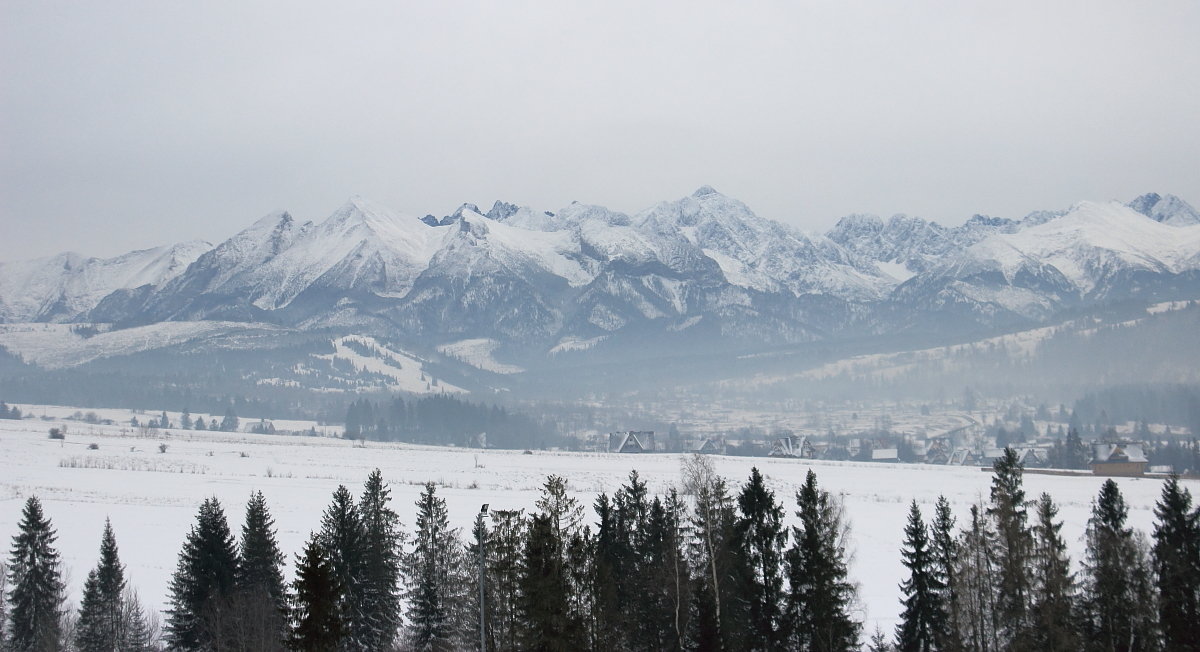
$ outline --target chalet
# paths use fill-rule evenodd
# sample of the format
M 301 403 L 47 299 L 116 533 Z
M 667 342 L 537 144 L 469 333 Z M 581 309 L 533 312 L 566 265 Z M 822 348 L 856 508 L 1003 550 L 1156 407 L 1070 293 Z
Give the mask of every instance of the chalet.
M 953 450 L 950 441 L 946 438 L 938 438 L 929 442 L 924 455 L 924 461 L 929 464 L 948 464 L 950 460 Z
M 1092 459 L 1089 465 L 1095 475 L 1110 476 L 1140 476 L 1145 473 L 1148 461 L 1143 451 L 1141 444 L 1125 442 L 1097 442 L 1092 444 Z
M 705 439 L 694 449 L 694 453 L 707 454 L 723 455 L 727 452 L 724 438 L 719 436 Z
M 1025 468 L 1043 468 L 1048 466 L 1048 450 L 1038 447 L 1022 447 L 1017 449 L 1018 459 L 1019 463 Z
M 789 435 L 776 439 L 768 456 L 777 457 L 815 459 L 816 452 L 808 437 L 793 435 Z
M 618 453 L 646 453 L 655 451 L 654 431 L 626 431 L 609 433 L 609 452 Z

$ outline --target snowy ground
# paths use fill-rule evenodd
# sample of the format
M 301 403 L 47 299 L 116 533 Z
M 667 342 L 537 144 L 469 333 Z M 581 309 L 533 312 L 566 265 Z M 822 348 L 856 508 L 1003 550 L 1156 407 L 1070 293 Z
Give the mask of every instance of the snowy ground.
M 415 501 L 425 480 L 438 483 L 454 524 L 466 530 L 483 502 L 497 509 L 531 508 L 546 473 L 565 475 L 576 496 L 589 507 L 598 492 L 617 489 L 631 470 L 637 469 L 657 493 L 678 482 L 680 457 L 676 455 L 627 455 L 446 449 L 373 443 L 362 446 L 340 439 L 181 431 L 164 432 L 70 422 L 65 442 L 47 439 L 48 428 L 62 423 L 42 420 L 0 421 L 0 543 L 5 547 L 16 531 L 23 502 L 28 495 L 38 495 L 59 533 L 58 545 L 69 572 L 70 601 L 77 604 L 83 579 L 96 562 L 103 519 L 111 517 L 129 576 L 147 604 L 161 609 L 180 547 L 203 497 L 216 496 L 223 502 L 235 533 L 239 530 L 245 503 L 252 490 L 263 490 L 278 525 L 280 541 L 290 564 L 338 485 L 345 484 L 357 495 L 369 471 L 378 466 L 392 486 L 394 502 L 406 525 L 412 527 Z M 898 553 L 909 499 L 917 499 L 928 516 L 939 493 L 949 497 L 961 524 L 971 503 L 986 496 L 991 475 L 973 468 L 716 457 L 717 469 L 737 486 L 756 464 L 788 508 L 789 523 L 794 520 L 794 493 L 809 468 L 815 469 L 822 487 L 843 495 L 852 524 L 855 554 L 851 575 L 861 586 L 862 612 L 868 634 L 877 624 L 890 633 L 900 612 L 898 584 L 904 576 Z M 1101 478 L 1027 475 L 1026 488 L 1031 498 L 1047 490 L 1058 502 L 1076 566 L 1082 548 L 1081 535 Z M 1147 479 L 1119 479 L 1131 511 L 1130 524 L 1149 534 L 1161 482 Z M 54 409 L 41 409 L 33 414 L 62 415 Z

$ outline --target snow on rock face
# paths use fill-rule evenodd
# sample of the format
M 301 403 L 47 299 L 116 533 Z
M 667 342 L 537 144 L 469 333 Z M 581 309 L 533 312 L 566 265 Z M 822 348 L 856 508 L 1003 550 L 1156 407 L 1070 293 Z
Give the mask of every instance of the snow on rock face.
M 207 242 L 193 241 L 174 245 L 136 251 L 109 259 L 85 258 L 77 254 L 67 253 L 48 258 L 0 264 L 0 322 L 55 321 L 69 320 L 90 309 L 106 296 L 117 290 L 161 285 L 180 275 L 198 258 L 212 246 Z
M 1191 226 L 1200 224 L 1200 212 L 1178 197 L 1171 195 L 1162 196 L 1156 193 L 1147 193 L 1136 198 L 1126 206 L 1158 222 L 1172 226 Z

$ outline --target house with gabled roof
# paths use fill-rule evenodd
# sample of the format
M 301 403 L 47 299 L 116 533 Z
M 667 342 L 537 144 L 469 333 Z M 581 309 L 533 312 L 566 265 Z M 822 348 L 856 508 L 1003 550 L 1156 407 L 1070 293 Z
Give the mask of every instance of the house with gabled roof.
M 795 435 L 790 435 L 777 438 L 772 445 L 772 449 L 767 455 L 773 457 L 780 457 L 814 459 L 816 456 L 816 452 L 808 437 Z
M 625 431 L 609 433 L 609 452 L 618 453 L 646 453 L 656 451 L 655 444 L 654 431 Z
M 1089 465 L 1095 475 L 1112 476 L 1140 476 L 1145 473 L 1148 462 L 1147 458 L 1140 443 L 1124 442 L 1095 442 L 1092 446 L 1092 459 Z

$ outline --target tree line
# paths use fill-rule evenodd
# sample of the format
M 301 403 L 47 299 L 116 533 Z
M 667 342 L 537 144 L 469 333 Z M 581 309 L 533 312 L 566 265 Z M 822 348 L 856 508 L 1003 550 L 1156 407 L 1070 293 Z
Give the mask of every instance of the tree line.
M 409 531 L 391 506 L 390 489 L 377 469 L 369 475 L 358 498 L 340 485 L 294 563 L 294 578 L 287 583 L 273 520 L 262 492 L 251 494 L 239 538 L 234 537 L 219 501 L 205 499 L 180 551 L 162 632 L 129 586 L 110 523 L 102 532 L 99 563 L 87 576 L 78 612 L 67 613 L 54 531 L 36 496 L 27 499 L 10 557 L 4 601 L 0 603 L 0 648 L 16 650 L 255 650 L 453 650 L 486 648 L 499 650 L 856 650 L 864 641 L 856 588 L 848 575 L 849 529 L 839 498 L 820 487 L 811 469 L 791 501 L 779 500 L 756 468 L 736 490 L 717 474 L 707 456 L 684 459 L 681 486 L 654 496 L 635 470 L 619 488 L 594 499 L 591 522 L 561 476 L 548 476 L 532 510 L 493 510 L 466 534 L 450 526 L 447 505 L 432 482 L 423 486 Z M 1164 482 L 1151 541 L 1126 525 L 1128 509 L 1115 482 L 1106 481 L 1093 504 L 1081 568 L 1073 573 L 1052 498 L 1026 499 L 1017 455 L 1010 451 L 996 463 L 988 501 L 972 506 L 959 529 L 947 499 L 939 497 L 928 526 L 917 502 L 911 502 L 900 555 L 909 575 L 899 587 L 903 612 L 895 633 L 877 631 L 864 642 L 873 650 L 1200 650 L 1200 509 L 1175 477 Z M 794 527 L 783 525 L 787 509 L 795 509 Z
M 445 395 L 406 399 L 397 396 L 388 401 L 376 402 L 363 398 L 347 405 L 345 420 L 345 437 L 446 445 L 455 445 L 513 449 L 544 448 L 561 443 L 563 439 L 553 426 L 523 414 L 511 412 L 500 406 L 478 404 Z

